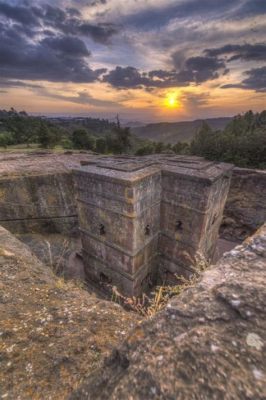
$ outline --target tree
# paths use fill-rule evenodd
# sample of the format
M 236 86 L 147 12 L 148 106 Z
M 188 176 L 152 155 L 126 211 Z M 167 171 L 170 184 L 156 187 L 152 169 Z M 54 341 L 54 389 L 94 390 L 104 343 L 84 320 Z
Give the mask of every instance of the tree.
M 239 167 L 256 168 L 265 168 L 266 162 L 266 112 L 254 114 L 251 110 L 243 115 L 236 115 L 223 131 L 213 132 L 207 124 L 203 124 L 201 129 L 192 142 L 190 148 L 191 153 L 197 155 L 202 156 L 208 159 L 233 163 Z
M 140 156 L 142 156 L 152 154 L 154 153 L 154 148 L 153 143 L 148 143 L 138 149 L 135 154 L 135 155 Z
M 115 137 L 113 144 L 114 146 L 115 152 L 119 153 L 120 154 L 124 153 L 128 153 L 131 147 L 131 135 L 130 128 L 128 127 L 122 128 L 120 122 L 119 117 L 117 114 L 116 121 L 116 125 L 114 129 Z
M 44 125 L 50 133 L 50 140 L 47 142 L 53 142 L 58 141 L 60 134 L 60 127 L 45 119 L 40 117 L 34 117 L 30 116 L 24 111 L 17 112 L 13 107 L 8 111 L 4 110 L 0 110 L 0 131 L 7 131 L 12 134 L 12 138 L 13 144 L 20 144 L 39 143 L 40 136 L 45 136 L 43 132 L 41 132 L 43 129 Z M 47 131 L 46 136 L 48 136 Z
M 100 138 L 96 139 L 96 144 L 95 148 L 96 152 L 103 154 L 106 153 L 107 149 L 107 143 L 105 138 Z
M 58 142 L 60 138 L 59 135 L 58 131 L 52 127 L 49 127 L 48 124 L 44 123 L 42 123 L 39 128 L 38 141 L 43 148 L 53 148 Z
M 0 135 L 0 147 L 4 147 L 6 148 L 7 146 L 15 144 L 13 134 L 10 132 L 1 132 Z
M 172 146 L 172 150 L 177 154 L 188 154 L 189 152 L 189 144 L 185 142 L 180 142 L 176 143 L 176 144 Z
M 164 151 L 166 147 L 164 143 L 162 142 L 159 142 L 155 143 L 155 153 L 159 153 L 158 154 L 163 152 Z
M 50 133 L 46 125 L 42 124 L 39 131 L 39 142 L 41 146 L 42 147 L 46 148 L 50 147 L 51 142 L 51 138 Z
M 79 129 L 73 131 L 72 136 L 73 147 L 77 149 L 81 149 L 94 150 L 95 146 L 95 139 L 94 137 L 89 135 L 85 129 Z

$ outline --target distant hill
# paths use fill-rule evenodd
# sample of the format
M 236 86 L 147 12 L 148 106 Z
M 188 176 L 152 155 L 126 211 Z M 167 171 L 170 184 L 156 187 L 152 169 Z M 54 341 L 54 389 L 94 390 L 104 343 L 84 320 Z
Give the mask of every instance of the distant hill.
M 135 135 L 143 139 L 148 139 L 161 142 L 174 144 L 178 142 L 190 142 L 201 126 L 204 121 L 208 123 L 213 130 L 223 130 L 228 123 L 233 119 L 229 117 L 223 117 L 221 118 L 212 118 L 204 120 L 186 121 L 171 123 L 164 122 L 162 123 L 154 123 L 150 124 L 140 127 L 133 127 L 131 130 Z

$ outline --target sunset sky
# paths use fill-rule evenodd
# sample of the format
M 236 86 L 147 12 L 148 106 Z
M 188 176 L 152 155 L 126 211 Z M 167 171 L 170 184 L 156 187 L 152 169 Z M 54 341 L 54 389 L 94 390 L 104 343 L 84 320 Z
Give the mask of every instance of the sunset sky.
M 172 121 L 233 115 L 251 109 L 258 111 L 266 108 L 266 0 L 80 0 L 24 1 L 0 0 L 0 108 L 14 108 L 32 113 L 66 115 L 76 114 L 111 118 L 118 113 L 122 119 L 133 121 Z

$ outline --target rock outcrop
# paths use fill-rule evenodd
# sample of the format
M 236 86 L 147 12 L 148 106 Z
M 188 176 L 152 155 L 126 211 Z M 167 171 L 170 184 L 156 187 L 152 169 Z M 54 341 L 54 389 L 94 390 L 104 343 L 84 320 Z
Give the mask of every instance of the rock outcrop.
M 184 291 L 180 296 L 173 298 L 164 311 L 134 329 L 122 346 L 113 351 L 112 356 L 107 359 L 103 368 L 92 374 L 84 385 L 69 398 L 72 400 L 95 399 L 184 399 L 188 400 L 199 399 L 209 400 L 216 399 L 252 399 L 261 400 L 266 398 L 266 360 L 265 356 L 266 340 L 266 224 L 256 235 L 226 255 L 218 264 L 205 271 L 196 285 Z
M 236 168 L 234 168 L 229 192 L 224 212 L 224 216 L 220 232 L 222 237 L 229 240 L 237 240 L 241 241 L 253 234 L 266 220 L 266 171 Z
M 71 169 L 83 162 L 90 160 L 93 156 L 89 154 L 83 154 L 77 153 L 69 154 L 43 153 L 41 152 L 37 154 L 32 153 L 0 155 L 0 224 L 13 233 L 17 234 L 30 233 L 59 233 L 72 236 L 77 234 L 78 226 L 74 187 Z
M 39 399 L 65 399 L 74 389 L 78 387 L 85 377 L 98 367 L 104 355 L 108 354 L 112 347 L 118 344 L 137 320 L 136 316 L 126 312 L 117 304 L 101 300 L 78 285 L 73 283 L 68 283 L 58 278 L 31 253 L 27 247 L 8 232 L 0 226 L 0 381 L 0 399 L 20 400 Z

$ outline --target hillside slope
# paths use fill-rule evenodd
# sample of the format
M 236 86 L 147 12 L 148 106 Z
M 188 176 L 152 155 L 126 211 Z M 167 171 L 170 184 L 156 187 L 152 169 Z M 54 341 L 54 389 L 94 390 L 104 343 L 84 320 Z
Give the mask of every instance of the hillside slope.
M 200 128 L 203 122 L 206 121 L 210 126 L 214 130 L 222 130 L 232 118 L 228 117 L 221 118 L 215 118 L 203 120 L 186 121 L 171 123 L 164 122 L 160 123 L 149 124 L 145 126 L 132 128 L 132 133 L 133 133 L 143 139 L 148 139 L 156 141 L 162 141 L 162 142 L 174 144 L 180 141 L 182 142 L 186 141 L 189 142 Z

